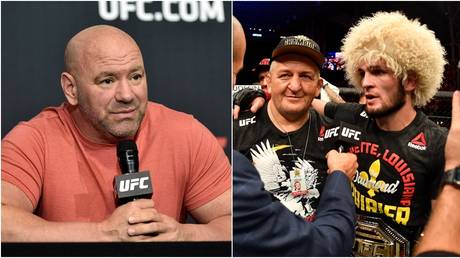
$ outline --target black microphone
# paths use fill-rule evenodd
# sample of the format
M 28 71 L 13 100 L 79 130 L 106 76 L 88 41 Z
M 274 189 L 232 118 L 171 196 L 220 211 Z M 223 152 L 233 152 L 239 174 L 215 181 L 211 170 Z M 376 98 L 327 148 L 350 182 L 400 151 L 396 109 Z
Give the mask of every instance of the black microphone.
M 327 140 L 332 148 L 337 149 L 340 153 L 347 149 L 351 146 L 359 145 L 359 144 L 363 139 L 363 133 L 362 129 L 358 127 L 342 121 L 339 124 L 333 127 L 326 129 L 324 133 L 324 140 Z
M 117 143 L 117 155 L 122 175 L 116 176 L 115 179 L 115 196 L 118 206 L 134 200 L 144 198 L 150 199 L 153 193 L 153 189 L 149 171 L 138 172 L 139 168 L 138 151 L 135 142 L 131 140 L 123 140 Z

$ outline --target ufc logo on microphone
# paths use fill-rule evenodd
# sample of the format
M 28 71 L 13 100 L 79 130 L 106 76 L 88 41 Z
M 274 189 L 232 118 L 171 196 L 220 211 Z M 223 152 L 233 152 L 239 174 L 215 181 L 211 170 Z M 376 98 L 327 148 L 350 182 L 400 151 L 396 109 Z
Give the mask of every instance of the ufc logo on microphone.
M 141 189 L 145 189 L 149 188 L 149 185 L 145 183 L 149 181 L 149 177 L 145 177 L 129 179 L 124 180 L 120 181 L 119 192 L 123 192 L 132 191 L 136 189 L 136 188 Z

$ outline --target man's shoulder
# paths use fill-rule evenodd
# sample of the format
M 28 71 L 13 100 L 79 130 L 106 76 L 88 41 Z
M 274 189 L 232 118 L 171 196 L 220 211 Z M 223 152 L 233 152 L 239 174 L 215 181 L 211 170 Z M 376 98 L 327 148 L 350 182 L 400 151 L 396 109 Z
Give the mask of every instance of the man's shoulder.
M 149 101 L 147 107 L 146 116 L 145 116 L 149 123 L 150 123 L 155 127 L 153 128 L 158 128 L 158 126 L 171 128 L 182 129 L 186 129 L 195 124 L 198 123 L 198 120 L 194 118 L 194 116 L 185 112 L 176 110 L 161 104 Z
M 42 110 L 41 112 L 31 119 L 27 121 L 23 121 L 16 125 L 2 140 L 3 146 L 10 149 L 10 153 L 5 155 L 11 155 L 11 149 L 19 149 L 22 151 L 30 151 L 36 154 L 37 148 L 43 148 L 46 146 L 51 144 L 62 143 L 62 139 L 69 135 L 71 131 L 70 115 L 65 109 L 64 105 L 57 107 L 48 107 Z
M 162 104 L 150 101 L 149 101 L 147 105 L 147 112 L 149 112 L 151 118 L 154 119 L 163 119 L 182 120 L 188 120 L 193 119 L 193 115 L 181 111 L 175 110 Z
M 360 119 L 362 118 L 367 120 L 368 116 L 364 109 L 364 105 L 357 103 L 338 103 L 328 102 L 325 107 L 325 116 L 337 120 L 347 121 L 352 120 Z
M 432 120 L 425 114 L 421 111 L 417 111 L 418 113 L 417 115 L 420 117 L 418 122 L 417 125 L 422 128 L 429 133 L 433 135 L 433 137 L 438 137 L 445 138 L 447 137 L 448 129 L 439 125 Z
M 310 112 L 309 113 L 315 122 L 316 121 L 317 123 L 326 124 L 331 123 L 333 120 L 330 118 L 324 115 L 321 115 L 318 111 L 313 108 L 310 108 L 308 112 Z
M 46 107 L 39 112 L 39 113 L 29 120 L 26 122 L 31 123 L 36 123 L 34 124 L 43 123 L 47 123 L 56 119 L 57 118 L 69 117 L 69 113 L 66 109 L 65 104 L 63 104 L 59 106 L 52 106 Z
M 257 125 L 263 123 L 260 119 L 259 111 L 258 113 L 252 113 L 252 112 L 248 110 L 249 111 L 244 111 L 240 113 L 238 119 L 234 120 L 234 129 L 237 130 L 247 130 L 253 128 Z
M 184 135 L 192 136 L 197 133 L 210 130 L 192 115 L 181 111 L 175 110 L 166 106 L 165 105 L 149 101 L 145 117 L 146 123 L 148 123 L 141 128 L 151 128 L 146 130 L 151 133 L 158 132 L 162 132 L 163 134 L 176 135 L 176 136 L 181 135 L 186 136 Z
M 65 123 L 66 120 L 68 120 L 69 116 L 63 105 L 55 107 L 46 107 L 36 115 L 30 119 L 26 121 L 22 121 L 17 124 L 8 134 L 15 134 L 15 132 L 20 132 L 20 134 L 26 133 L 26 135 L 28 131 L 33 131 L 38 132 L 45 133 L 45 131 L 50 131 L 61 128 Z
M 238 131 L 255 130 L 260 127 L 265 127 L 268 123 L 266 107 L 267 107 L 267 103 L 261 108 L 255 113 L 254 113 L 249 110 L 241 111 L 237 119 L 233 121 L 233 126 L 234 130 Z
M 360 112 L 364 110 L 365 105 L 357 103 L 349 102 L 345 102 L 347 103 L 340 103 L 336 104 L 339 109 L 345 111 L 356 112 Z
M 233 121 L 233 147 L 244 154 L 247 154 L 247 152 L 252 145 L 264 138 L 269 134 L 274 137 L 275 136 L 270 134 L 270 128 L 269 121 L 263 117 L 268 115 L 261 113 L 267 111 L 262 108 L 255 114 L 250 111 L 246 111 L 240 114 L 238 119 Z

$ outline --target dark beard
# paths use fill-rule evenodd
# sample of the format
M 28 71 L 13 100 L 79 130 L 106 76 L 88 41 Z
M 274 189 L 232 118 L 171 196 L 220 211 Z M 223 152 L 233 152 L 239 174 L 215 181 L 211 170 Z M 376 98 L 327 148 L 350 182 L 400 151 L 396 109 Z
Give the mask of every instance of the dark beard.
M 398 92 L 396 97 L 396 101 L 393 106 L 387 107 L 383 107 L 382 109 L 373 111 L 369 111 L 365 105 L 365 110 L 368 115 L 375 118 L 379 118 L 387 116 L 392 114 L 398 111 L 403 107 L 406 102 L 405 97 L 403 86 L 400 84 Z

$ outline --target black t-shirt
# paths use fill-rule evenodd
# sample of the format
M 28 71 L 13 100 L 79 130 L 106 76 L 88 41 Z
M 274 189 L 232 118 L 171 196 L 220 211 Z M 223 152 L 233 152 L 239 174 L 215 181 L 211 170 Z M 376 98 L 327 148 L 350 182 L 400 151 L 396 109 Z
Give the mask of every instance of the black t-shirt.
M 368 118 L 363 105 L 351 103 L 340 104 L 328 103 L 325 108 L 325 115 L 330 118 L 354 124 L 363 129 L 363 138 L 359 145 L 350 147 L 349 151 L 357 155 L 359 164 L 358 171 L 352 183 L 353 198 L 359 214 L 380 217 L 388 224 L 412 242 L 418 237 L 418 233 L 427 221 L 431 208 L 431 200 L 436 197 L 444 168 L 444 150 L 447 134 L 447 130 L 435 124 L 422 112 L 418 110 L 415 119 L 403 130 L 395 132 L 383 131 L 377 125 L 374 119 Z
M 274 197 L 286 206 L 291 211 L 309 221 L 313 220 L 320 196 L 327 174 L 327 163 L 323 146 L 318 144 L 318 134 L 321 126 L 327 123 L 313 108 L 309 110 L 309 120 L 299 129 L 287 134 L 279 130 L 271 121 L 267 112 L 267 104 L 265 104 L 256 115 L 249 111 L 241 113 L 238 120 L 234 122 L 233 128 L 234 132 L 234 148 L 244 154 L 248 159 L 252 160 L 260 175 L 266 190 L 272 193 Z

